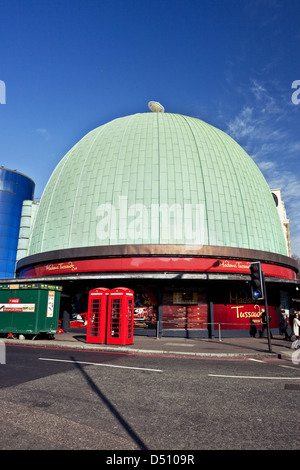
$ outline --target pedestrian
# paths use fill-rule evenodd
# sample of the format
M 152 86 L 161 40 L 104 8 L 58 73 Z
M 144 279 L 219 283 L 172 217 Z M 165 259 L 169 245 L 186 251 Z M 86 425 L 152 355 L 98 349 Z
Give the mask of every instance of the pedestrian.
M 267 315 L 264 308 L 262 310 L 261 317 L 262 325 L 262 329 L 259 334 L 260 336 L 260 338 L 262 338 L 264 334 L 264 331 L 267 327 Z M 269 315 L 269 326 L 270 324 L 271 318 Z M 270 330 L 270 336 L 272 339 L 272 334 Z
M 295 317 L 293 323 L 293 333 L 296 337 L 296 340 L 299 340 L 299 329 L 300 325 L 299 314 L 297 313 L 296 312 Z
M 251 317 L 250 322 L 250 333 L 249 331 L 250 335 L 254 338 L 255 336 L 256 338 L 257 328 L 255 324 L 253 319 Z
M 290 335 L 289 335 L 287 330 L 288 326 L 287 315 L 285 309 L 281 309 L 280 327 L 281 333 L 285 335 L 285 340 L 289 340 L 291 339 Z
M 288 323 L 289 324 L 288 331 L 290 335 L 291 338 L 293 335 L 293 324 L 295 316 L 295 312 L 296 313 L 293 309 L 291 309 L 289 314 Z
M 65 331 L 63 332 L 68 332 L 70 327 L 70 316 L 68 311 L 66 310 L 64 310 L 63 312 L 62 325 L 62 329 Z
M 295 335 L 296 339 L 296 340 L 292 342 L 291 348 L 293 349 L 297 349 L 300 347 L 299 334 L 299 330 L 300 324 L 299 315 L 300 314 L 296 313 L 295 314 L 293 322 L 293 335 Z

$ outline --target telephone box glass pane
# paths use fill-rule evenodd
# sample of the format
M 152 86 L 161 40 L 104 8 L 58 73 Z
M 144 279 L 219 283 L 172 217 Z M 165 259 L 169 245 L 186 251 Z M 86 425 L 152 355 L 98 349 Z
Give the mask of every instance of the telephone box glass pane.
M 133 301 L 132 299 L 128 299 L 128 338 L 131 338 L 132 334 L 133 316 Z
M 91 308 L 90 323 L 89 328 L 90 326 L 90 333 L 89 331 L 90 336 L 98 336 L 100 323 L 101 300 L 102 299 L 93 299 L 91 303 Z
M 115 338 L 119 338 L 120 337 L 121 325 L 121 299 L 112 299 L 110 325 L 110 336 Z

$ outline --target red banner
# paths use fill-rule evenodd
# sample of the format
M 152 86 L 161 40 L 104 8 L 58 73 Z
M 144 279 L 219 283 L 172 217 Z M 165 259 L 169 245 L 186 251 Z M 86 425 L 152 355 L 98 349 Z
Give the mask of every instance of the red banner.
M 213 308 L 214 318 L 214 328 L 217 329 L 219 324 L 221 324 L 221 329 L 226 330 L 245 329 L 250 328 L 250 320 L 252 319 L 257 328 L 261 330 L 262 324 L 261 317 L 263 306 L 255 304 L 235 305 L 229 304 L 225 305 L 219 304 L 214 304 Z M 270 328 L 274 328 L 278 327 L 278 321 L 277 308 L 272 306 L 268 306 L 268 311 L 270 318 Z
M 70 274 L 86 272 L 98 272 L 135 271 L 174 271 L 197 272 L 243 273 L 250 274 L 249 261 L 225 260 L 205 258 L 158 257 L 129 257 L 127 258 L 119 258 L 99 259 L 72 261 L 67 261 L 60 263 L 45 264 L 25 269 L 21 271 L 20 277 L 30 277 L 61 274 Z M 262 263 L 262 270 L 265 275 L 285 278 L 290 279 L 295 279 L 296 275 L 293 270 L 285 267 L 272 264 Z

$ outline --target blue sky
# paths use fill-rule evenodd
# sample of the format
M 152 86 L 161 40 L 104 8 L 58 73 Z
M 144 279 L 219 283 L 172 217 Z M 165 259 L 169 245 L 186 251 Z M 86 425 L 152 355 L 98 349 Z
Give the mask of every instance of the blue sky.
M 16 169 L 32 178 L 36 184 L 35 197 L 40 198 L 49 177 L 57 164 L 69 149 L 89 131 L 115 118 L 140 112 L 148 112 L 147 103 L 152 100 L 161 102 L 167 111 L 199 118 L 227 132 L 243 147 L 259 166 L 272 189 L 281 188 L 288 216 L 291 221 L 292 252 L 300 257 L 300 215 L 299 204 L 300 182 L 300 103 L 300 86 L 292 89 L 292 84 L 300 78 L 300 0 L 36 0 L 0 0 L 0 80 L 5 83 L 6 103 L 0 105 L 0 164 L 11 169 Z

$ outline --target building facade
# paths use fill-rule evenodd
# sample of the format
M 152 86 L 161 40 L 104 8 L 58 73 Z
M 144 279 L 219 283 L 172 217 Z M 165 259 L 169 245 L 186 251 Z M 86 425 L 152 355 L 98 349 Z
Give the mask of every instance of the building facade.
M 68 308 L 75 322 L 84 322 L 88 291 L 98 287 L 128 287 L 135 291 L 135 333 L 154 334 L 157 328 L 162 335 L 213 336 L 220 329 L 228 334 L 248 334 L 251 318 L 259 326 L 262 306 L 252 300 L 249 283 L 250 276 L 249 265 L 252 261 L 261 261 L 268 288 L 269 309 L 272 317 L 271 327 L 278 328 L 278 309 L 288 303 L 295 290 L 297 265 L 289 255 L 285 236 L 273 196 L 261 172 L 251 158 L 230 136 L 201 120 L 178 114 L 151 112 L 122 117 L 95 129 L 82 138 L 64 157 L 51 175 L 40 202 L 28 243 L 27 256 L 17 262 L 17 275 L 20 279 L 37 279 L 63 285 L 65 295 L 70 296 Z
M 281 189 L 273 189 L 272 192 L 274 199 L 278 212 L 283 229 L 286 241 L 288 256 L 292 256 L 291 246 L 290 229 L 290 222 L 288 218 L 287 219 L 286 211 L 284 203 L 282 199 Z
M 17 253 L 21 215 L 23 203 L 24 200 L 33 200 L 35 184 L 30 178 L 16 171 L 10 170 L 2 167 L 0 170 L 0 278 L 7 278 L 14 277 Z

